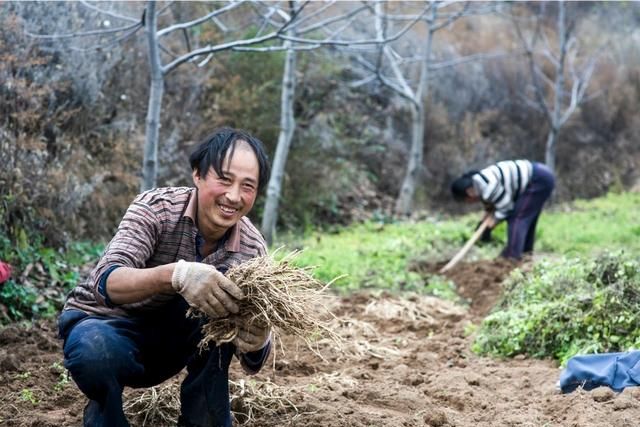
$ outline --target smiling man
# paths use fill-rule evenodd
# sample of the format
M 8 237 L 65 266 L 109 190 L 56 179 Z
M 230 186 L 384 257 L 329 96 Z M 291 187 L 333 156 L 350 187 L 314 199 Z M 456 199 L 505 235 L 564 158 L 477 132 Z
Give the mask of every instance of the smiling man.
M 116 233 L 89 277 L 71 292 L 59 320 L 60 337 L 64 340 L 65 366 L 89 401 L 84 412 L 84 426 L 129 426 L 122 405 L 123 387 L 148 387 L 161 383 L 187 367 L 187 374 L 181 386 L 181 407 L 180 426 L 231 426 L 228 384 L 228 368 L 234 353 L 247 373 L 255 373 L 262 367 L 271 350 L 270 330 L 240 324 L 238 337 L 232 342 L 199 351 L 203 318 L 186 318 L 188 307 L 194 307 L 212 318 L 224 317 L 238 311 L 238 301 L 245 297 L 240 288 L 223 275 L 229 268 L 249 259 L 266 254 L 265 240 L 246 216 L 268 179 L 269 165 L 262 143 L 244 131 L 223 127 L 207 137 L 190 156 L 194 188 L 181 187 L 159 188 L 140 194 L 129 207 Z

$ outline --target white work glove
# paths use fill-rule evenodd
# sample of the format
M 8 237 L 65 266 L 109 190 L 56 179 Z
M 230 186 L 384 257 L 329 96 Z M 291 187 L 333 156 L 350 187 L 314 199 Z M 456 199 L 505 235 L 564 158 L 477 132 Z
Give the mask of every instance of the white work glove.
M 211 318 L 220 318 L 225 317 L 232 313 L 237 313 L 239 309 L 236 301 L 245 298 L 242 290 L 232 281 L 226 277 L 213 266 L 202 263 L 179 260 L 172 275 L 172 286 L 175 291 L 182 295 L 189 305 L 202 311 Z
M 254 323 L 250 325 L 244 324 L 238 324 L 238 332 L 236 337 L 232 342 L 241 353 L 245 353 L 257 351 L 265 347 L 270 338 L 271 332 L 269 326 L 261 326 Z

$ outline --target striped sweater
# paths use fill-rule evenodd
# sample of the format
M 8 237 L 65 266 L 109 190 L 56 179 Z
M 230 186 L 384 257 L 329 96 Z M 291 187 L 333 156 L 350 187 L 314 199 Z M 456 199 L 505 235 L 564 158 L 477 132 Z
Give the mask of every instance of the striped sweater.
M 531 162 L 526 160 L 502 161 L 483 169 L 478 173 L 472 176 L 473 184 L 474 188 L 483 202 L 493 206 L 495 210 L 494 214 L 496 219 L 501 220 L 509 216 L 514 207 L 516 201 L 526 188 L 531 178 L 533 167 Z
M 160 307 L 176 295 L 171 293 L 159 294 L 139 302 L 114 306 L 109 303 L 100 285 L 103 274 L 117 266 L 123 266 L 137 268 L 148 268 L 175 262 L 181 259 L 188 261 L 197 261 L 196 242 L 198 231 L 195 222 L 197 207 L 195 188 L 179 187 L 153 189 L 141 194 L 130 205 L 119 226 L 116 234 L 106 248 L 101 258 L 86 280 L 82 282 L 72 290 L 67 299 L 64 309 L 77 309 L 92 315 L 115 316 L 129 316 Z M 227 239 L 212 253 L 202 260 L 223 271 L 246 260 L 267 254 L 267 246 L 259 231 L 255 228 L 248 218 L 244 217 L 227 233 Z

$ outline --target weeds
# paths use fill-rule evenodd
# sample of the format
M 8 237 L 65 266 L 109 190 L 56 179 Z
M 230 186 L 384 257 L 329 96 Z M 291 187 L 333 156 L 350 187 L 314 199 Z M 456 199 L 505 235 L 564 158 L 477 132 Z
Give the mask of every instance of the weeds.
M 28 388 L 26 388 L 21 390 L 20 395 L 21 400 L 26 401 L 24 402 L 29 402 L 35 406 L 38 402 L 33 391 Z
M 0 309 L 4 307 L 4 316 L 0 318 L 0 323 L 46 317 L 50 317 L 59 311 L 69 290 L 76 286 L 81 277 L 81 268 L 99 256 L 103 245 L 83 242 L 75 242 L 71 244 L 64 250 L 55 250 L 43 245 L 43 239 L 35 235 L 28 238 L 22 243 L 14 246 L 6 237 L 0 238 L 0 258 L 12 265 L 13 270 L 12 277 L 6 282 L 0 286 Z
M 623 351 L 640 346 L 640 264 L 636 258 L 620 253 L 606 253 L 593 260 L 579 258 L 552 263 L 546 262 L 537 264 L 531 273 L 525 274 L 517 270 L 507 282 L 502 302 L 495 309 L 481 324 L 473 348 L 477 353 L 504 356 L 524 354 L 540 358 L 553 357 L 564 363 L 575 354 Z

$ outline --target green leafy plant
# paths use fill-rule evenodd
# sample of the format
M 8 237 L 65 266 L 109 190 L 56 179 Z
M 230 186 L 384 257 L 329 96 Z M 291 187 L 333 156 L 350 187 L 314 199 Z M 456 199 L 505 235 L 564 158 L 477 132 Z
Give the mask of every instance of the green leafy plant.
M 0 305 L 6 307 L 6 318 L 0 318 L 0 322 L 8 322 L 18 320 L 30 320 L 34 318 L 50 317 L 59 311 L 69 290 L 75 286 L 80 279 L 80 267 L 93 261 L 100 255 L 103 245 L 85 242 L 76 242 L 69 244 L 67 248 L 57 250 L 43 245 L 44 239 L 36 233 L 28 233 L 29 237 L 21 244 L 14 244 L 6 237 L 0 238 L 0 259 L 11 264 L 13 270 L 12 277 L 6 282 L 0 285 Z
M 26 371 L 21 373 L 20 373 L 16 375 L 16 378 L 21 379 L 27 379 L 31 376 L 31 372 L 30 371 Z
M 569 358 L 579 353 L 622 351 L 640 346 L 640 262 L 622 252 L 604 254 L 592 260 L 581 258 L 552 262 L 548 261 L 537 264 L 531 273 L 516 271 L 507 282 L 502 301 L 482 323 L 472 349 L 478 353 L 509 357 L 519 354 L 525 354 L 539 358 L 555 358 L 564 364 Z
M 27 388 L 21 390 L 20 395 L 21 400 L 26 401 L 24 402 L 29 402 L 34 405 L 35 405 L 39 402 L 38 401 L 34 393 L 31 389 Z
M 69 384 L 70 380 L 69 373 L 63 365 L 56 361 L 52 364 L 51 368 L 53 372 L 60 374 L 58 380 L 54 386 L 54 391 L 59 392 L 61 391 Z

